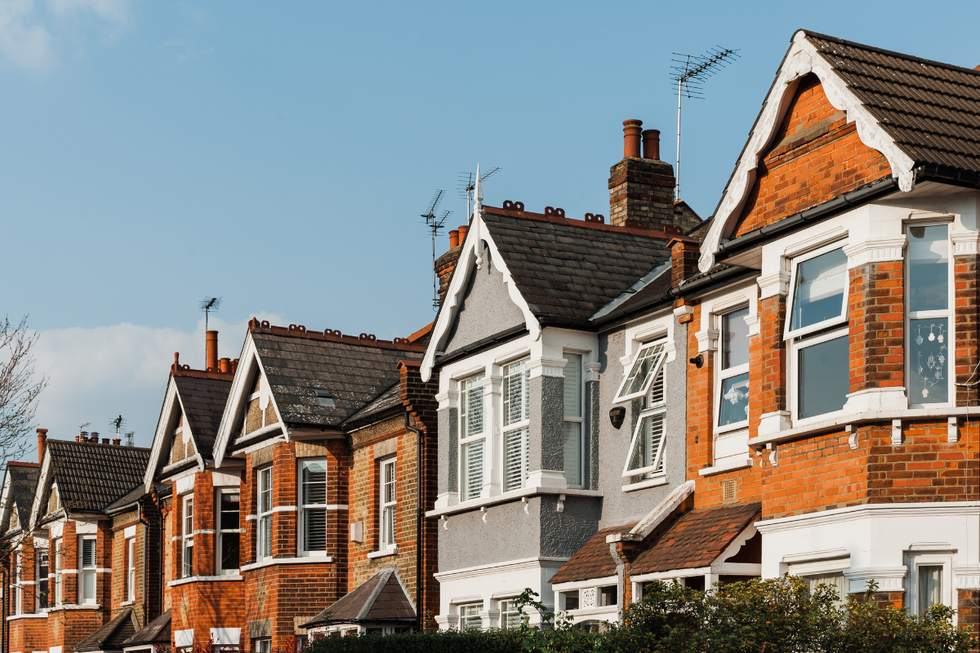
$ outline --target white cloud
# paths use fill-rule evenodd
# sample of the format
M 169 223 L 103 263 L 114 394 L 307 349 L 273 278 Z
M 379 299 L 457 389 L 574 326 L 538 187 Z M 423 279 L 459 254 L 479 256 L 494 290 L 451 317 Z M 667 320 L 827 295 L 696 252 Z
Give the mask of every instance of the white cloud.
M 26 68 L 40 68 L 49 64 L 52 56 L 51 49 L 51 35 L 43 25 L 33 24 L 34 4 L 33 0 L 0 0 L 0 52 L 18 66 Z
M 48 377 L 49 383 L 41 395 L 37 413 L 37 426 L 49 429 L 49 438 L 73 439 L 82 423 L 90 422 L 87 431 L 98 431 L 105 437 L 114 437 L 108 423 L 121 413 L 128 423 L 126 431 L 136 431 L 135 444 L 149 447 L 156 426 L 175 352 L 181 352 L 181 362 L 199 370 L 204 364 L 204 322 L 202 318 L 193 333 L 169 328 L 157 328 L 128 324 L 91 328 L 73 328 L 42 331 L 33 351 L 36 361 L 36 372 Z M 245 335 L 247 320 L 229 323 L 213 317 L 210 321 L 210 328 L 219 330 L 219 353 L 221 357 L 238 358 Z M 279 324 L 284 322 L 279 316 L 259 314 L 259 319 Z

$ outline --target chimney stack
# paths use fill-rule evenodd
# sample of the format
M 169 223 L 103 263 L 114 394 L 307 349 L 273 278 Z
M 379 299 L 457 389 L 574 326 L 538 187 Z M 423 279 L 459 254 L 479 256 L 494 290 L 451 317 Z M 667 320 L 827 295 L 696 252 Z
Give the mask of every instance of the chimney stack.
M 206 332 L 206 371 L 218 371 L 218 332 L 215 330 L 210 330 Z
M 38 447 L 38 463 L 42 462 L 44 449 L 45 447 L 48 429 L 39 428 L 37 429 Z

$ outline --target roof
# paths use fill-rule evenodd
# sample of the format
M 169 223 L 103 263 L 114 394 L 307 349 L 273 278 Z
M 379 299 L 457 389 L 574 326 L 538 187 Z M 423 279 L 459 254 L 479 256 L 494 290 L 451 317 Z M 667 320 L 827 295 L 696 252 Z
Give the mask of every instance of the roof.
M 130 447 L 118 445 L 54 440 L 48 439 L 45 448 L 45 457 L 51 456 L 53 479 L 57 484 L 62 504 L 68 511 L 101 512 L 123 495 L 128 493 L 141 483 L 149 460 L 150 450 L 146 448 Z
M 359 338 L 337 334 L 329 339 L 316 332 L 290 333 L 279 327 L 256 327 L 250 324 L 251 335 L 282 420 L 287 423 L 326 426 L 337 426 L 400 381 L 398 363 L 402 360 L 421 360 L 425 345 L 397 338 L 394 342 L 378 340 L 366 334 Z M 316 389 L 329 391 L 337 396 L 334 407 L 320 406 L 317 401 Z
M 929 164 L 971 172 L 980 172 L 980 72 L 973 69 L 950 65 L 864 45 L 812 32 L 804 32 L 807 39 L 878 122 L 880 126 L 917 165 Z
M 175 372 L 174 380 L 182 409 L 189 423 L 197 451 L 207 458 L 211 457 L 215 439 L 232 384 L 232 375 L 228 374 L 225 378 L 217 378 L 213 375 L 206 377 L 190 376 Z
M 519 291 L 534 316 L 543 324 L 588 327 L 590 317 L 656 267 L 671 257 L 666 245 L 670 237 L 664 233 L 632 227 L 621 227 L 557 217 L 554 213 L 547 216 L 523 211 L 522 204 L 507 202 L 505 208 L 483 207 L 482 218 Z
M 132 608 L 125 608 L 115 617 L 90 635 L 79 642 L 74 647 L 74 651 L 78 652 L 91 651 L 122 651 L 123 643 L 135 633 L 136 627 Z
M 16 505 L 18 514 L 18 521 L 22 526 L 28 524 L 33 496 L 39 472 L 39 465 L 35 463 L 24 463 L 11 461 L 7 463 L 7 473 L 10 483 L 10 497 L 11 503 Z
M 411 622 L 416 621 L 416 612 L 393 568 L 388 568 L 376 574 L 302 626 L 304 628 L 333 623 L 390 622 L 394 621 Z
M 147 494 L 146 490 L 142 482 L 138 486 L 114 501 L 106 507 L 106 512 L 120 511 L 126 507 L 134 503 L 142 497 Z
M 377 415 L 395 407 L 399 407 L 403 406 L 401 394 L 401 382 L 395 384 L 361 409 L 345 420 L 345 424 Z
M 549 581 L 552 585 L 611 576 L 617 573 L 616 561 L 612 558 L 609 545 L 605 539 L 609 534 L 629 532 L 636 524 L 629 524 L 620 526 L 602 529 L 586 542 L 558 571 Z
M 162 643 L 169 644 L 171 637 L 171 611 L 170 609 L 151 621 L 145 626 L 123 642 L 123 647 L 129 647 L 143 644 Z
M 683 515 L 649 548 L 639 554 L 631 563 L 631 573 L 639 574 L 709 566 L 715 561 L 745 528 L 755 521 L 761 512 L 761 503 L 750 503 L 741 505 L 691 511 Z

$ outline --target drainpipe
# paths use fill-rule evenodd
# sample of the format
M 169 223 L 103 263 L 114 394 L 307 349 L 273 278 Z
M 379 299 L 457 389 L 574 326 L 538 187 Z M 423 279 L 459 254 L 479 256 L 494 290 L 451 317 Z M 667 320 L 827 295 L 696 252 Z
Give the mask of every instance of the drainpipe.
M 138 522 L 144 525 L 144 552 L 142 558 L 142 584 L 143 588 L 144 620 L 144 627 L 151 621 L 149 609 L 149 593 L 147 579 L 147 556 L 149 548 L 148 544 L 149 540 L 149 523 L 145 520 L 143 510 L 143 500 L 138 498 L 137 502 L 138 518 Z
M 417 541 L 416 550 L 416 580 L 417 596 L 416 600 L 417 610 L 416 630 L 421 633 L 424 623 L 424 582 L 422 570 L 422 554 L 424 518 L 423 501 L 423 476 L 422 472 L 423 452 L 423 431 L 410 425 L 410 413 L 405 412 L 405 428 L 417 435 L 417 491 L 416 524 Z
M 8 578 L 9 568 L 9 557 L 5 557 L 2 573 L 3 592 L 2 601 L 2 615 L 3 619 L 2 628 L 2 636 L 0 636 L 0 640 L 2 640 L 2 650 L 5 652 L 9 650 L 8 633 L 8 621 L 6 617 L 9 615 L 9 594 L 10 594 Z

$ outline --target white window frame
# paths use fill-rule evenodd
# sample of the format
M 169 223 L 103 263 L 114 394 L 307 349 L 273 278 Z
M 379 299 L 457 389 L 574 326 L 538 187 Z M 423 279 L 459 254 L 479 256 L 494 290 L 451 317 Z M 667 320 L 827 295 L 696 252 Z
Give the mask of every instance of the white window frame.
M 483 611 L 483 603 L 468 603 L 458 605 L 458 626 L 460 631 L 469 630 L 477 630 L 482 629 L 482 617 L 479 613 Z M 473 623 L 466 626 L 466 620 L 476 620 L 480 623 Z
M 955 272 L 954 245 L 951 238 L 953 223 L 949 220 L 926 220 L 906 222 L 904 229 L 907 239 L 909 229 L 915 227 L 945 226 L 947 230 L 947 308 L 943 310 L 920 311 L 912 312 L 910 298 L 911 246 L 907 247 L 904 260 L 904 304 L 905 308 L 904 331 L 906 340 L 905 353 L 905 377 L 908 381 L 906 385 L 910 408 L 947 407 L 955 405 L 956 399 L 955 378 L 956 374 L 955 327 Z M 911 321 L 920 319 L 945 319 L 947 324 L 947 338 L 949 338 L 947 362 L 947 402 L 939 402 L 921 403 L 912 396 L 911 385 L 911 372 L 912 364 L 910 343 L 915 336 L 911 333 Z
M 181 523 L 182 527 L 181 536 L 181 578 L 187 578 L 193 576 L 193 559 L 194 537 L 193 519 L 194 519 L 194 494 L 187 494 L 182 497 L 182 502 Z
M 847 324 L 847 313 L 849 290 L 849 277 L 847 263 L 845 267 L 842 308 L 840 314 L 809 326 L 791 329 L 791 315 L 795 298 L 797 280 L 800 264 L 837 249 L 846 250 L 847 240 L 836 240 L 832 242 L 807 252 L 794 256 L 791 260 L 791 273 L 786 304 L 786 315 L 783 339 L 787 341 L 830 328 L 832 326 L 839 323 Z
M 241 506 L 241 492 L 239 488 L 218 488 L 217 492 L 216 513 L 216 521 L 215 528 L 217 535 L 217 540 L 215 550 L 215 565 L 218 575 L 237 575 L 240 573 L 241 561 L 241 542 L 243 530 L 240 526 Z M 222 528 L 222 497 L 226 495 L 239 495 L 239 528 Z M 224 539 L 226 536 L 232 534 L 238 535 L 239 566 L 234 568 L 224 568 L 222 562 L 222 555 Z
M 564 370 L 568 371 L 572 364 L 578 367 L 576 374 L 578 382 L 579 408 L 579 415 L 571 415 L 565 410 L 563 400 L 563 424 L 578 424 L 578 440 L 577 444 L 579 465 L 578 473 L 580 482 L 575 484 L 568 482 L 568 463 L 564 464 L 567 486 L 574 488 L 583 488 L 586 480 L 585 475 L 585 422 L 584 417 L 586 406 L 584 375 L 585 354 L 578 352 L 563 352 L 563 357 L 566 361 Z M 563 435 L 563 451 L 567 448 Z M 567 384 L 568 375 L 565 371 L 564 376 Z
M 257 510 L 256 529 L 257 533 L 256 544 L 256 561 L 268 560 L 272 558 L 272 523 L 274 500 L 273 491 L 274 483 L 271 465 L 256 470 L 257 480 Z M 267 502 L 264 510 L 263 501 Z
M 13 589 L 14 587 L 14 604 L 13 615 L 19 615 L 23 613 L 23 594 L 21 582 L 22 582 L 22 572 L 21 568 L 22 562 L 22 554 L 18 551 L 15 556 L 14 563 L 15 565 Z
M 667 341 L 663 339 L 657 339 L 644 344 L 637 350 L 629 367 L 625 372 L 623 380 L 612 403 L 620 403 L 645 396 L 649 391 L 654 379 L 667 358 Z M 655 361 L 644 380 L 638 391 L 624 394 L 633 377 L 637 365 L 649 350 L 654 350 L 659 346 L 661 350 L 650 353 L 649 357 Z
M 34 612 L 40 612 L 44 609 L 51 607 L 52 603 L 50 576 L 50 561 L 49 548 L 42 547 L 35 549 L 35 601 Z M 42 594 L 46 594 L 45 600 L 46 606 L 40 606 Z M 41 574 L 43 560 L 45 562 L 44 567 L 47 568 L 47 573 Z M 47 587 L 46 591 L 41 588 Z
M 63 603 L 63 584 L 62 580 L 63 552 L 63 538 L 60 537 L 53 540 L 54 558 L 54 580 L 55 584 L 54 601 L 54 606 L 61 606 Z
M 525 487 L 529 473 L 529 449 L 530 427 L 529 411 L 530 397 L 529 387 L 530 379 L 529 358 L 525 357 L 502 365 L 501 410 L 501 430 L 502 434 L 500 452 L 501 483 L 503 492 L 519 491 Z M 512 436 L 520 437 L 518 455 L 521 467 L 521 482 L 517 485 L 508 485 L 507 473 L 508 469 L 507 460 L 510 454 L 510 443 L 508 439 Z M 508 380 L 516 377 L 520 379 L 519 395 L 521 403 L 521 414 L 517 421 L 508 423 Z M 516 367 L 515 371 L 509 371 Z
M 459 420 L 458 470 L 459 495 L 460 501 L 478 500 L 482 495 L 488 479 L 487 461 L 489 456 L 488 419 L 487 403 L 485 395 L 485 374 L 481 373 L 459 380 L 460 393 Z M 465 472 L 468 466 L 468 460 L 467 453 L 469 446 L 482 441 L 482 465 L 480 481 L 478 485 L 480 491 L 468 492 L 468 483 L 463 483 L 469 479 Z M 469 397 L 474 391 L 479 396 L 481 409 L 480 432 L 470 433 Z
M 298 544 L 300 557 L 322 557 L 327 555 L 328 490 L 329 486 L 328 480 L 329 466 L 325 458 L 309 458 L 299 460 L 297 472 L 298 474 L 297 483 L 300 502 L 299 521 L 299 539 Z M 324 468 L 323 493 L 323 503 L 306 503 L 305 484 L 303 480 L 303 471 L 309 464 L 322 464 Z M 315 511 L 322 511 L 324 524 L 324 536 L 323 549 L 306 549 L 306 528 L 307 516 L 313 514 Z
M 908 577 L 907 590 L 905 594 L 905 607 L 914 615 L 918 615 L 918 568 L 922 566 L 937 566 L 942 567 L 941 582 L 941 588 L 942 604 L 954 609 L 953 622 L 956 626 L 956 604 L 957 598 L 954 588 L 952 569 L 952 555 L 948 553 L 927 553 L 906 553 L 906 565 L 908 569 Z
M 97 593 L 97 543 L 96 536 L 92 535 L 83 535 L 78 538 L 78 604 L 95 604 Z M 92 541 L 93 560 L 91 566 L 86 565 L 84 553 L 84 542 Z M 84 592 L 85 584 L 85 580 L 88 576 L 92 578 L 92 587 L 93 591 L 91 597 L 86 597 Z
M 396 457 L 390 457 L 379 461 L 378 526 L 379 530 L 378 551 L 391 551 L 396 549 L 397 534 L 395 530 L 397 523 L 397 482 L 396 467 L 397 461 Z M 389 484 L 387 473 L 390 469 L 391 475 L 390 487 L 391 493 L 391 499 L 386 501 L 386 493 Z M 391 536 L 389 541 L 388 533 L 390 529 Z
M 126 585 L 126 601 L 135 601 L 136 569 L 136 537 L 130 537 L 125 540 L 126 552 L 126 564 L 127 568 Z
M 666 366 L 661 364 L 654 377 L 654 382 L 649 383 L 648 393 L 645 398 L 645 405 L 641 411 L 628 448 L 622 476 L 626 480 L 635 477 L 643 477 L 647 479 L 666 476 L 665 454 L 667 409 L 666 392 Z M 644 423 L 647 419 L 659 418 L 662 420 L 662 431 L 659 444 L 653 458 L 653 464 L 637 469 L 630 469 L 630 462 L 642 431 Z M 662 396 L 658 398 L 654 396 L 657 385 L 661 387 Z M 655 381 L 657 377 L 662 377 L 662 382 L 658 384 Z M 657 342 L 666 342 L 662 340 Z
M 809 347 L 842 337 L 848 338 L 848 328 L 846 324 L 839 328 L 810 338 L 800 343 L 795 343 L 790 340 L 786 340 L 787 372 L 789 376 L 788 391 L 790 392 L 789 403 L 793 423 L 799 425 L 827 420 L 844 413 L 844 407 L 838 410 L 803 418 L 799 417 L 799 366 L 798 357 L 800 351 Z
M 520 628 L 523 614 L 517 607 L 515 603 L 516 597 L 509 598 L 498 600 L 499 622 L 499 628 L 503 630 L 508 629 L 515 629 Z M 508 616 L 512 616 L 516 621 L 512 624 L 508 623 Z
M 726 380 L 749 372 L 750 365 L 748 360 L 743 364 L 723 369 L 724 355 L 724 350 L 726 339 L 726 332 L 725 325 L 730 315 L 741 310 L 748 310 L 747 318 L 751 316 L 751 307 L 746 304 L 742 304 L 726 310 L 716 316 L 718 323 L 719 341 L 715 367 L 716 367 L 714 397 L 714 430 L 716 434 L 723 434 L 747 428 L 749 423 L 748 414 L 745 419 L 725 425 L 719 425 L 721 415 L 722 389 Z M 751 343 L 747 342 L 751 336 L 746 333 L 746 348 Z M 749 387 L 751 390 L 751 379 Z

